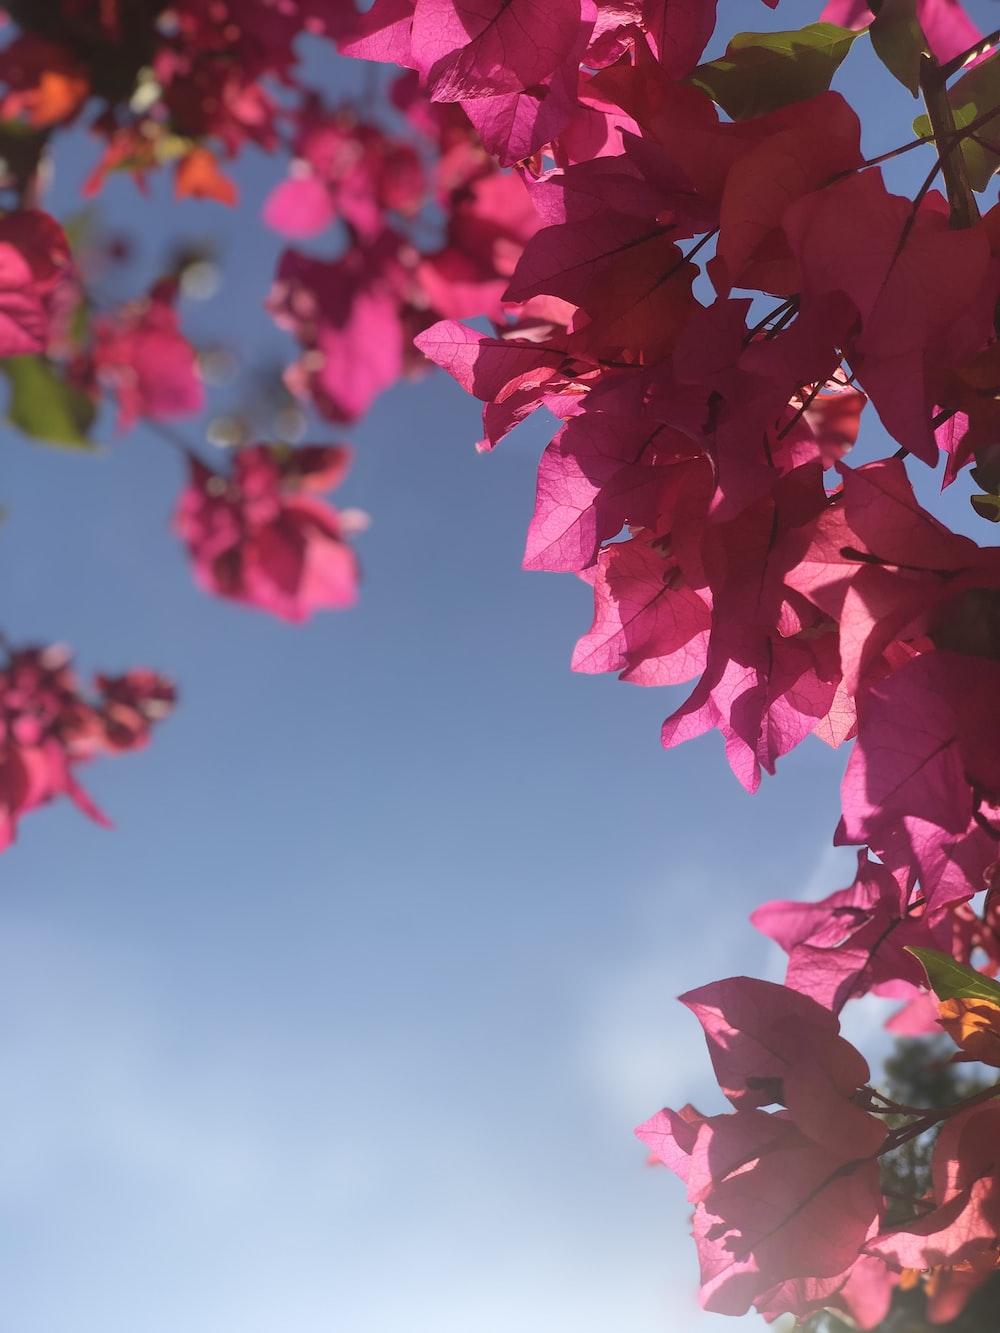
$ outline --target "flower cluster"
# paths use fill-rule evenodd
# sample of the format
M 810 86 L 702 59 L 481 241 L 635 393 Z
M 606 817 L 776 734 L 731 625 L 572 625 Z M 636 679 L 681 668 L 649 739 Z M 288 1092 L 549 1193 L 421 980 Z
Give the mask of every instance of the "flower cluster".
M 197 582 L 205 590 L 225 598 L 254 605 L 290 621 L 303 621 L 316 609 L 352 606 L 357 596 L 358 573 L 354 553 L 344 540 L 348 530 L 340 514 L 315 496 L 340 484 L 350 464 L 350 451 L 344 447 L 306 446 L 292 451 L 257 445 L 238 451 L 230 477 L 223 476 L 192 459 L 190 484 L 179 500 L 174 527 L 189 549 Z
M 173 0 L 169 7 L 157 0 L 56 0 L 52 3 L 14 0 L 4 5 L 21 29 L 0 53 L 0 118 L 20 121 L 38 132 L 68 125 L 97 107 L 90 128 L 106 142 L 103 157 L 92 183 L 97 188 L 107 171 L 123 169 L 141 174 L 162 164 L 174 164 L 177 194 L 209 195 L 228 203 L 236 202 L 232 185 L 216 166 L 217 155 L 232 157 L 249 143 L 273 152 L 280 142 L 280 107 L 267 83 L 295 85 L 297 74 L 296 39 L 303 30 L 333 38 L 354 16 L 350 0 Z
M 110 823 L 77 780 L 76 767 L 102 754 L 122 753 L 146 745 L 153 725 L 171 712 L 176 696 L 171 682 L 149 670 L 134 670 L 121 677 L 96 676 L 97 699 L 91 701 L 82 695 L 66 649 L 55 647 L 12 649 L 0 671 L 0 851 L 14 840 L 20 815 L 65 794 L 88 816 L 107 827 Z
M 955 0 L 924 0 L 879 11 L 836 0 L 801 32 L 739 35 L 720 61 L 701 59 L 715 22 L 715 0 L 680 5 L 494 0 L 482 6 L 377 0 L 344 49 L 415 69 L 434 104 L 460 105 L 499 161 L 518 164 L 543 224 L 515 263 L 492 334 L 448 318 L 418 336 L 416 345 L 484 403 L 484 449 L 542 406 L 563 422 L 542 457 L 525 567 L 576 573 L 594 588 L 594 621 L 573 655 L 577 671 L 614 671 L 638 685 L 694 683 L 689 698 L 662 724 L 665 747 L 717 729 L 733 772 L 749 792 L 810 734 L 835 747 L 852 740 L 835 842 L 860 846 L 856 882 L 821 903 L 773 902 L 753 919 L 790 954 L 785 986 L 734 978 L 683 997 L 702 1022 L 731 1115 L 663 1111 L 639 1132 L 688 1183 L 707 1308 L 738 1315 L 754 1305 L 769 1318 L 832 1306 L 871 1329 L 910 1269 L 934 1272 L 933 1318 L 951 1317 L 1000 1256 L 992 1106 L 963 1106 L 890 1130 L 861 1057 L 838 1036 L 838 1012 L 870 990 L 907 1001 L 895 1024 L 906 1032 L 938 1027 L 923 953 L 997 972 L 996 902 L 979 898 L 1000 872 L 1000 551 L 952 532 L 915 499 L 908 469 L 945 461 L 946 485 L 974 462 L 979 512 L 1000 513 L 997 398 L 1000 207 L 980 218 L 976 201 L 998 160 L 975 129 L 997 115 L 998 35 L 984 43 Z M 829 82 L 867 25 L 877 56 L 926 103 L 945 193 L 929 178 L 912 199 L 892 192 L 862 149 L 859 117 Z M 911 1222 L 889 1221 L 877 1159 L 942 1118 L 933 1201 L 911 1200 Z M 848 462 L 866 412 L 877 414 L 899 451 Z M 963 1029 L 969 1058 L 994 1049 L 980 1014 L 945 1014 Z M 981 61 L 948 89 L 966 59 Z
M 735 775 L 749 792 L 809 735 L 850 749 L 835 842 L 859 847 L 855 882 L 815 905 L 783 899 L 758 908 L 753 922 L 789 954 L 784 986 L 735 977 L 683 997 L 702 1023 L 729 1114 L 663 1111 L 640 1130 L 656 1155 L 687 1181 L 707 1307 L 729 1313 L 840 1310 L 870 1329 L 921 1269 L 935 1320 L 950 1318 L 1000 1257 L 996 1087 L 935 1113 L 891 1105 L 871 1089 L 866 1062 L 838 1033 L 842 1006 L 869 991 L 902 1000 L 896 1030 L 948 1029 L 965 1058 L 1000 1066 L 1000 918 L 1000 551 L 952 531 L 915 498 L 912 473 L 943 461 L 944 484 L 972 476 L 978 515 L 1000 517 L 1000 204 L 980 216 L 978 200 L 998 166 L 1000 33 L 982 40 L 956 0 L 831 1 L 800 31 L 736 34 L 722 59 L 704 60 L 717 0 L 377 0 L 361 14 L 345 0 L 12 1 L 17 32 L 0 54 L 1 187 L 16 205 L 0 219 L 0 353 L 13 388 L 9 416 L 24 426 L 32 385 L 52 407 L 44 428 L 76 444 L 103 390 L 114 394 L 122 428 L 199 411 L 203 389 L 167 283 L 119 310 L 99 309 L 77 288 L 60 226 L 34 207 L 43 145 L 53 129 L 88 116 L 103 145 L 91 190 L 110 172 L 174 168 L 176 194 L 238 202 L 223 165 L 249 143 L 268 152 L 290 144 L 288 172 L 265 202 L 264 221 L 293 240 L 329 237 L 331 256 L 289 248 L 281 257 L 267 309 L 301 349 L 283 382 L 328 422 L 351 422 L 424 355 L 483 401 L 483 450 L 541 407 L 561 422 L 541 460 L 525 567 L 577 574 L 593 588 L 594 622 L 577 644 L 572 665 L 646 686 L 691 682 L 691 695 L 662 724 L 665 747 L 716 729 Z M 174 521 L 203 589 L 292 621 L 355 601 L 358 579 L 348 518 L 317 497 L 341 482 L 351 456 L 345 446 L 243 446 L 224 471 L 194 457 Z M 71 769 L 98 751 L 133 748 L 172 699 L 168 685 L 146 672 L 100 683 L 102 703 L 83 704 L 64 660 L 35 652 L 14 654 L 4 672 L 6 841 L 19 814 L 63 791 L 90 810 Z M 878 59 L 927 107 L 914 139 L 885 156 L 922 149 L 934 168 L 912 198 L 893 192 L 862 147 L 859 117 L 831 82 L 856 43 L 869 41 Z M 304 31 L 336 41 L 345 55 L 403 66 L 379 108 L 326 100 L 302 82 L 295 38 Z M 885 1204 L 879 1160 L 941 1123 L 929 1197 Z M 860 427 L 876 414 L 894 443 L 887 457 L 866 452 Z
M 541 222 L 520 176 L 497 169 L 460 107 L 434 107 L 408 75 L 395 81 L 389 95 L 404 132 L 389 134 L 377 125 L 358 119 L 350 107 L 326 108 L 315 94 L 307 95 L 296 117 L 297 133 L 289 177 L 275 188 L 264 207 L 264 220 L 293 239 L 319 235 L 338 222 L 348 244 L 330 261 L 290 249 L 281 256 L 268 305 L 271 315 L 302 346 L 302 356 L 286 371 L 287 386 L 328 420 L 347 423 L 365 413 L 376 396 L 406 373 L 427 364 L 411 349 L 414 336 L 442 317 L 504 316 L 504 292 L 517 261 Z

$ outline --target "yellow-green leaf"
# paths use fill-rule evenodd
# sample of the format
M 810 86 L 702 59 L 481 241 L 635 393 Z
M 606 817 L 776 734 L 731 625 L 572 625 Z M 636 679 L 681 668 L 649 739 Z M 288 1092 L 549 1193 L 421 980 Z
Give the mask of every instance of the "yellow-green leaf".
M 1000 1007 L 1000 983 L 985 976 L 972 967 L 958 962 L 949 955 L 932 950 L 909 946 L 908 951 L 918 959 L 926 971 L 931 987 L 940 1000 L 958 999 L 981 1000 Z
M 886 67 L 915 97 L 918 93 L 922 57 L 927 45 L 924 34 L 916 15 L 916 0 L 883 0 L 880 10 L 869 28 L 869 34 L 875 54 Z
M 961 139 L 961 150 L 964 157 L 970 185 L 977 192 L 983 192 L 1000 166 L 1000 51 L 967 71 L 947 92 L 952 109 L 956 127 L 960 131 L 977 122 L 975 130 Z M 924 114 L 915 120 L 913 126 L 915 134 L 923 137 L 932 133 L 929 118 Z
M 66 381 L 56 366 L 42 354 L 8 357 L 0 362 L 0 367 L 10 382 L 11 390 L 7 408 L 7 420 L 33 439 L 74 449 L 92 449 L 96 447 L 87 435 L 96 417 L 96 406 L 86 394 Z
M 689 76 L 688 81 L 704 90 L 734 120 L 743 120 L 810 98 L 829 89 L 832 78 L 858 35 L 856 31 L 828 23 L 814 23 L 795 31 L 738 34 L 731 40 L 723 57 L 699 66 Z

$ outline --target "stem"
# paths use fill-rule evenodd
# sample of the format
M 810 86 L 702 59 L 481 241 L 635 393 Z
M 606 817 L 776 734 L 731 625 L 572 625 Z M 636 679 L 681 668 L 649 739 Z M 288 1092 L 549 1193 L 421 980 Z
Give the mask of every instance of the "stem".
M 821 383 L 816 383 L 804 397 L 801 405 L 794 415 L 778 433 L 777 440 L 782 441 L 801 419 L 825 386 L 825 382 Z
M 920 207 L 943 164 L 940 153 L 936 162 L 923 181 L 915 196 L 910 214 L 902 228 L 898 242 L 886 275 L 886 280 L 903 251 L 916 221 Z M 852 372 L 852 381 L 854 377 Z
M 881 1110 L 876 1110 L 875 1114 L 888 1114 L 912 1116 L 923 1116 L 926 1112 L 926 1108 L 917 1108 L 894 1102 L 876 1090 L 871 1089 L 872 1100 L 877 1099 L 881 1104 Z
M 933 56 L 924 55 L 921 60 L 920 86 L 936 143 L 950 208 L 950 221 L 953 229 L 967 229 L 979 222 L 979 213 L 969 181 L 965 160 L 961 150 L 961 140 L 954 118 L 942 69 Z
M 782 331 L 793 318 L 797 315 L 799 306 L 799 301 L 797 297 L 791 299 L 792 300 L 788 308 L 777 317 L 774 322 L 767 331 L 766 338 L 772 338 Z
M 788 317 L 797 310 L 798 302 L 798 296 L 793 296 L 788 298 L 776 307 L 754 326 L 747 330 L 749 341 L 764 328 L 769 325 L 772 320 Z
M 699 241 L 686 253 L 682 252 L 681 257 L 660 279 L 657 286 L 661 285 L 677 272 L 688 262 L 710 241 L 717 236 L 720 229 L 716 227 L 703 235 Z
M 887 1144 L 878 1155 L 899 1147 L 915 1138 L 942 1121 L 949 1119 L 957 1114 L 1000 1096 L 1000 1082 L 973 1094 L 943 1110 L 925 1112 L 915 1123 L 890 1133 Z
M 896 157 L 913 149 L 934 142 L 934 135 L 925 135 L 914 139 L 898 147 L 863 161 L 859 169 L 865 169 Z
M 884 1190 L 884 1194 L 887 1199 L 892 1199 L 915 1207 L 920 1210 L 910 1220 L 911 1222 L 919 1219 L 924 1216 L 936 1206 L 932 1200 L 913 1199 L 912 1196 L 898 1191 Z M 897 1227 L 902 1224 L 896 1223 Z

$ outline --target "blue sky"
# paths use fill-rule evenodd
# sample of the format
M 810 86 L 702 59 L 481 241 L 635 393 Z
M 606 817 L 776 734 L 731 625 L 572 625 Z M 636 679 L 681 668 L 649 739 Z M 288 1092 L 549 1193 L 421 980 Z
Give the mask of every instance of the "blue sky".
M 15 642 L 68 640 L 85 671 L 151 664 L 178 679 L 182 704 L 144 753 L 88 769 L 83 779 L 118 827 L 105 833 L 64 804 L 29 816 L 4 860 L 0 901 L 0 1170 L 6 1243 L 0 1256 L 0 1327 L 21 1333 L 512 1333 L 653 1333 L 734 1326 L 698 1312 L 683 1188 L 663 1171 L 647 1170 L 631 1128 L 666 1103 L 721 1109 L 695 1022 L 673 999 L 688 987 L 743 972 L 780 978 L 780 963 L 745 918 L 762 899 L 818 895 L 850 881 L 852 854 L 830 850 L 843 759 L 817 742 L 803 745 L 753 799 L 730 776 L 718 736 L 663 753 L 658 725 L 684 695 L 569 673 L 571 646 L 590 624 L 589 590 L 575 579 L 520 571 L 543 427 L 528 427 L 487 458 L 474 453 L 479 408 L 441 375 L 391 391 L 352 432 L 311 431 L 312 441 L 353 440 L 357 464 L 337 500 L 372 512 L 373 527 L 358 540 L 366 580 L 360 608 L 294 628 L 199 594 L 167 525 L 182 479 L 178 456 L 141 428 L 94 459 L 74 457 L 4 438 L 3 627 Z M 241 168 L 242 215 L 192 203 L 168 213 L 165 190 L 145 204 L 125 181 L 108 184 L 106 209 L 140 237 L 140 263 L 154 268 L 167 224 L 226 237 L 222 294 L 183 316 L 197 337 L 252 327 L 261 350 L 291 350 L 260 309 L 280 245 L 252 221 L 273 177 L 259 160 Z M 56 201 L 69 196 L 80 162 L 58 164 Z

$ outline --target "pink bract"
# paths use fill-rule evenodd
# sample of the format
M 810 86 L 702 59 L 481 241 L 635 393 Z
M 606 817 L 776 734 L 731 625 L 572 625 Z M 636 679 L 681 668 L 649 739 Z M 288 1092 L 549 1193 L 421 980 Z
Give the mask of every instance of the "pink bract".
M 315 610 L 353 606 L 359 589 L 356 556 L 346 542 L 336 510 L 324 502 L 313 498 L 308 491 L 338 484 L 348 465 L 349 451 L 342 447 L 304 449 L 301 469 L 295 451 L 278 452 L 260 444 L 239 451 L 231 478 L 209 470 L 199 460 L 192 460 L 190 484 L 178 503 L 173 525 L 191 554 L 196 581 L 206 592 L 257 607 L 292 622 L 305 621 Z

